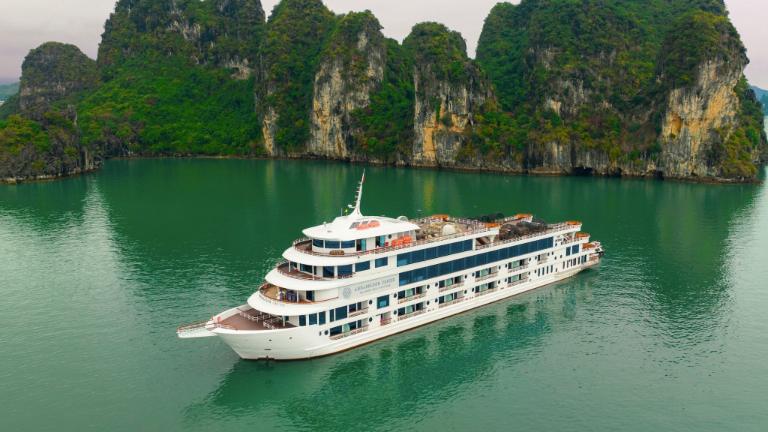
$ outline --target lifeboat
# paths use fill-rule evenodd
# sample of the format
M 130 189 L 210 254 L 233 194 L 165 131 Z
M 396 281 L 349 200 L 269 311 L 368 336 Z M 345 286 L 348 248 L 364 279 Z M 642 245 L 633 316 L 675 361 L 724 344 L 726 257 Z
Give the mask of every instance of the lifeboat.
M 582 222 L 580 221 L 566 221 L 565 224 L 567 225 L 574 226 L 578 226 L 582 225 Z

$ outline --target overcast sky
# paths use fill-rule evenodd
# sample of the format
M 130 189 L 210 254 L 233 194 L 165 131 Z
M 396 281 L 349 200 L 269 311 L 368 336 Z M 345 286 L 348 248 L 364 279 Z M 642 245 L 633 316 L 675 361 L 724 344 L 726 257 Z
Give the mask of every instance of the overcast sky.
M 0 82 L 16 81 L 20 75 L 22 61 L 28 51 L 44 42 L 53 40 L 75 44 L 88 55 L 95 58 L 104 23 L 117 0 L 2 0 L 4 5 L 0 17 Z M 325 0 L 325 4 L 338 14 L 353 10 L 371 9 L 383 25 L 385 35 L 401 40 L 407 35 L 414 24 L 423 21 L 438 21 L 462 33 L 467 42 L 470 56 L 474 56 L 474 52 L 484 20 L 491 7 L 500 0 Z M 751 62 L 746 72 L 750 82 L 763 88 L 768 88 L 768 0 L 726 0 L 732 19 L 746 46 Z M 262 0 L 265 11 L 269 14 L 278 0 Z

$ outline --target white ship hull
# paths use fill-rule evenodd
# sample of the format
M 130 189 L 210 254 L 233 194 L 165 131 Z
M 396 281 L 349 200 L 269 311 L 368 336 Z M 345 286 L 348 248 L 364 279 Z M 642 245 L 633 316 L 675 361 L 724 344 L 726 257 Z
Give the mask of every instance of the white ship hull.
M 457 303 L 441 307 L 432 301 L 424 313 L 400 320 L 396 318 L 391 323 L 384 325 L 369 325 L 368 330 L 336 340 L 331 340 L 328 336 L 319 334 L 316 327 L 301 327 L 286 329 L 250 332 L 216 328 L 211 333 L 216 334 L 243 359 L 257 360 L 261 359 L 284 360 L 294 360 L 307 359 L 325 356 L 348 350 L 399 333 L 420 327 L 427 324 L 523 293 L 550 284 L 569 278 L 595 264 L 591 262 L 569 270 L 552 274 L 521 284 L 497 289 L 492 292 L 477 294 Z M 429 300 L 438 297 L 438 289 L 434 287 L 425 299 Z M 221 317 L 237 312 L 236 308 L 223 313 Z

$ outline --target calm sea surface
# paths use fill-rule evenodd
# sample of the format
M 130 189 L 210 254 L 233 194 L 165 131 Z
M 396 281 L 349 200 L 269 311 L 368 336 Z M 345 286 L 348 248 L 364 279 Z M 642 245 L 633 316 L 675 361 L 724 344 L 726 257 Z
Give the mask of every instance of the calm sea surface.
M 60 181 L 0 187 L 0 430 L 176 431 L 407 430 L 768 431 L 768 189 L 765 184 L 721 186 L 656 181 L 569 177 L 532 177 L 368 167 L 363 213 L 416 216 L 442 212 L 468 216 L 499 211 L 505 213 L 532 212 L 549 221 L 577 219 L 608 251 L 601 267 L 548 287 L 338 355 L 312 361 L 272 363 L 242 361 L 218 339 L 177 340 L 174 328 L 244 302 L 301 229 L 333 218 L 349 200 L 363 167 L 319 162 L 215 160 L 110 161 L 99 173 Z

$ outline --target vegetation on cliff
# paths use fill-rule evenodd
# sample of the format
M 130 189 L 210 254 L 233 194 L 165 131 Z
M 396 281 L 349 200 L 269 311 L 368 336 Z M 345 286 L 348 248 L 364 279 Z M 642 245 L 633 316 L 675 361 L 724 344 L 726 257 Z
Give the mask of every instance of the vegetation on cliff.
M 96 64 L 70 45 L 49 43 L 31 52 L 19 93 L 0 107 L 0 170 L 6 178 L 57 175 L 88 169 L 101 158 L 119 155 L 306 155 L 308 143 L 331 142 L 329 158 L 342 139 L 343 157 L 363 160 L 551 172 L 592 169 L 605 174 L 663 175 L 750 178 L 757 172 L 757 155 L 766 154 L 766 141 L 758 102 L 741 75 L 747 61 L 744 48 L 721 0 L 522 0 L 519 5 L 499 2 L 488 15 L 479 42 L 476 61 L 468 58 L 462 35 L 436 23 L 417 24 L 402 45 L 381 35 L 380 22 L 368 11 L 336 16 L 318 0 L 281 0 L 266 21 L 260 0 L 119 0 L 105 27 Z M 686 122 L 708 111 L 705 123 Z M 320 96 L 315 91 L 333 80 L 334 84 Z M 704 155 L 686 155 L 685 148 L 696 148 Z
M 262 51 L 264 69 L 263 74 L 263 81 L 260 85 L 261 102 L 257 108 L 264 117 L 271 111 L 276 115 L 277 132 L 274 138 L 275 143 L 279 148 L 294 151 L 302 149 L 309 138 L 309 110 L 312 105 L 312 89 L 315 72 L 320 59 L 320 54 L 333 28 L 336 18 L 323 4 L 320 0 L 283 0 L 274 9 L 269 19 Z

